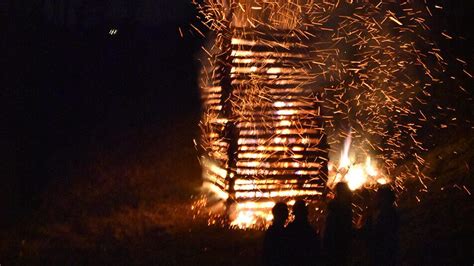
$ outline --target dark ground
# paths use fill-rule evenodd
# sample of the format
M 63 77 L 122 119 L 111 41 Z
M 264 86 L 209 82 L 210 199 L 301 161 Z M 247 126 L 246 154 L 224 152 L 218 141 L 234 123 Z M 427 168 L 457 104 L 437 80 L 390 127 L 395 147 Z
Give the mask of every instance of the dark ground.
M 200 185 L 200 171 L 193 139 L 198 137 L 197 124 L 200 114 L 196 56 L 202 40 L 190 35 L 186 27 L 189 21 L 163 21 L 158 24 L 143 24 L 130 20 L 113 20 L 101 22 L 92 27 L 69 27 L 53 26 L 39 15 L 20 16 L 13 12 L 8 16 L 2 44 L 4 66 L 1 99 L 0 204 L 0 265 L 254 265 L 260 262 L 261 232 L 229 230 L 207 225 L 204 217 L 192 218 L 191 203 Z M 463 186 L 474 192 L 473 170 L 474 146 L 472 128 L 450 128 L 436 133 L 435 148 L 425 156 L 432 165 L 423 171 L 438 178 L 430 184 L 428 192 L 418 192 L 417 184 L 410 185 L 410 192 L 400 196 L 400 210 L 402 218 L 402 262 L 407 265 L 472 265 L 474 261 L 474 214 L 473 195 L 468 195 Z M 449 29 L 465 36 L 472 36 L 468 18 L 470 8 L 465 7 L 463 15 L 457 15 L 462 6 L 450 12 Z M 445 45 L 445 49 L 454 56 L 462 54 L 472 63 L 472 38 L 464 42 Z M 461 118 L 472 120 L 472 106 L 459 102 L 453 104 L 462 108 Z M 177 26 L 185 28 L 185 38 L 180 38 Z M 110 27 L 118 28 L 118 35 L 108 34 Z M 357 250 L 356 260 L 363 258 L 363 251 Z M 423 200 L 417 203 L 415 193 Z

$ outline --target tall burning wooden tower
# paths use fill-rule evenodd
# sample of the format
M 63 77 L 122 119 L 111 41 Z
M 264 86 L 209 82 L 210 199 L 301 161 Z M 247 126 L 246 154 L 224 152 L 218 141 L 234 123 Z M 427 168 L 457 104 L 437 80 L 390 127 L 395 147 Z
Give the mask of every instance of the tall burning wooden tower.
M 324 118 L 321 112 L 321 90 L 315 82 L 317 78 L 315 64 L 311 58 L 314 51 L 310 44 L 314 41 L 315 36 L 311 31 L 311 26 L 315 23 L 305 22 L 305 14 L 312 12 L 310 4 L 297 6 L 291 1 L 235 0 L 231 1 L 208 1 L 208 14 L 215 12 L 220 20 L 211 26 L 214 32 L 213 45 L 206 49 L 208 66 L 203 69 L 201 86 L 203 106 L 201 145 L 205 151 L 202 160 L 204 181 L 219 194 L 237 201 L 278 200 L 314 197 L 322 194 L 327 176 L 328 148 L 323 128 Z

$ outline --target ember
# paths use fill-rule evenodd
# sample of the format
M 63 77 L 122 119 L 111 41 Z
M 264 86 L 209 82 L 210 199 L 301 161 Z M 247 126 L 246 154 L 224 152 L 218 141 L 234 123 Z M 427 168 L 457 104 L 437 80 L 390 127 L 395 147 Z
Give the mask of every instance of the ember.
M 422 184 L 424 176 L 419 169 L 426 163 L 420 154 L 427 150 L 417 133 L 427 124 L 436 125 L 438 116 L 425 114 L 433 85 L 443 83 L 443 73 L 448 67 L 435 42 L 430 40 L 430 30 L 426 17 L 433 15 L 427 5 L 410 1 L 274 1 L 251 0 L 217 1 L 209 0 L 198 6 L 204 23 L 212 32 L 210 45 L 202 49 L 206 52 L 201 81 L 203 108 L 201 145 L 203 149 L 203 174 L 205 182 L 212 184 L 213 191 L 229 202 L 274 202 L 278 200 L 288 201 L 300 197 L 317 200 L 327 187 L 338 181 L 347 181 L 352 190 L 389 183 L 398 191 L 405 189 L 404 180 L 417 177 Z M 395 171 L 399 164 L 413 158 L 413 165 L 409 171 Z M 235 219 L 252 223 L 256 221 L 246 212 Z M 436 104 L 436 109 L 446 117 L 452 109 Z M 339 150 L 344 150 L 338 159 Z

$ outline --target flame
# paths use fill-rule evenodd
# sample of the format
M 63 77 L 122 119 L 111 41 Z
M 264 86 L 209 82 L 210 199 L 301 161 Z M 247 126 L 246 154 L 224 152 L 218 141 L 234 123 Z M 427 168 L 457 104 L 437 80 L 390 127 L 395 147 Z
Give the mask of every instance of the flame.
M 367 157 L 365 167 L 366 171 L 369 176 L 376 176 L 378 175 L 378 171 L 376 169 L 372 164 L 371 161 L 371 157 L 369 157 L 371 156 Z
M 230 226 L 234 228 L 244 229 L 251 228 L 264 228 L 268 227 L 273 219 L 273 216 L 271 211 L 275 204 L 275 201 L 269 201 L 259 202 L 251 201 L 242 202 L 236 203 L 233 210 L 230 214 L 231 222 Z M 291 200 L 287 202 L 288 207 L 294 205 L 295 201 L 296 200 Z
M 273 217 L 271 210 L 276 203 L 272 201 L 262 202 L 257 202 L 249 201 L 247 202 L 241 202 L 236 204 L 234 211 L 230 214 L 231 222 L 231 227 L 243 229 L 247 228 L 256 227 L 265 227 L 272 221 Z
M 338 166 L 335 170 L 335 165 L 332 161 L 329 165 L 330 173 L 330 179 L 327 185 L 331 186 L 338 182 L 346 182 L 352 191 L 359 189 L 365 186 L 371 186 L 377 184 L 383 185 L 388 183 L 389 179 L 378 169 L 376 163 L 373 162 L 371 157 L 367 156 L 364 163 L 357 163 L 354 159 L 350 157 L 350 150 L 352 139 L 350 133 L 344 142 L 344 146 L 341 152 L 341 156 L 339 160 Z
M 198 199 L 192 206 L 191 209 L 197 213 L 206 213 L 209 215 L 208 224 L 220 224 L 225 226 L 230 225 L 231 228 L 240 229 L 247 229 L 251 228 L 256 229 L 264 229 L 268 227 L 273 219 L 272 210 L 276 202 L 276 197 L 287 196 L 288 192 L 282 191 L 275 192 L 276 194 L 264 201 L 251 200 L 255 197 L 246 198 L 241 196 L 242 201 L 236 202 L 229 206 L 225 207 L 226 203 L 225 202 L 229 195 L 213 184 L 207 182 L 203 182 L 202 190 L 209 193 L 202 194 L 203 197 Z M 291 207 L 295 202 L 295 200 L 287 200 L 286 203 Z M 248 180 L 236 180 L 236 183 L 248 182 Z M 228 225 L 225 219 L 227 214 L 230 222 Z M 290 196 L 294 193 L 298 193 L 298 190 L 292 190 Z M 206 211 L 202 211 L 205 207 Z
M 341 156 L 339 164 L 339 169 L 350 167 L 351 163 L 349 156 L 349 151 L 352 139 L 351 134 L 349 134 L 344 143 L 344 147 L 341 153 Z
M 358 165 L 350 169 L 344 177 L 345 181 L 347 182 L 349 187 L 351 190 L 355 190 L 363 186 L 367 181 L 367 176 L 366 176 L 363 168 Z

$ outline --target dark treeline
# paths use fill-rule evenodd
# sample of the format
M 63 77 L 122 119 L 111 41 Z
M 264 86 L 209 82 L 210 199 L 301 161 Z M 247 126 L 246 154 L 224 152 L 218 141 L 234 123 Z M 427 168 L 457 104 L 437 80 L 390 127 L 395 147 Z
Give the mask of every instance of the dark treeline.
M 154 26 L 163 24 L 170 21 L 187 21 L 194 11 L 191 2 L 186 0 L 173 1 L 159 0 L 143 0 L 139 1 L 127 0 L 106 0 L 102 1 L 86 0 L 19 0 L 15 1 L 7 1 L 4 5 L 6 11 L 13 20 L 23 19 L 33 23 L 34 16 L 39 17 L 48 21 L 52 25 L 63 27 L 96 27 L 112 21 L 123 20 L 133 20 L 141 24 Z
M 199 96 L 197 86 L 197 64 L 195 55 L 202 40 L 188 34 L 182 39 L 177 27 L 186 29 L 192 18 L 192 7 L 168 4 L 174 8 L 166 11 L 159 9 L 162 14 L 170 17 L 157 22 L 136 19 L 144 2 L 137 5 L 125 2 L 115 12 L 111 6 L 101 6 L 94 1 L 46 1 L 12 1 L 7 4 L 7 13 L 2 48 L 4 56 L 3 82 L 1 100 L 1 121 L 2 125 L 0 160 L 1 190 L 0 209 L 11 222 L 24 218 L 39 206 L 41 197 L 52 183 L 68 183 L 71 175 L 87 165 L 97 151 L 111 150 L 125 139 L 129 140 L 130 150 L 139 148 L 140 136 L 158 134 L 175 119 L 185 116 L 199 117 Z M 76 12 L 70 6 L 81 6 L 84 10 Z M 173 12 L 180 12 L 181 7 L 183 14 L 173 18 Z M 108 32 L 112 29 L 118 30 L 113 36 Z M 166 1 L 160 4 L 166 8 Z M 82 12 L 84 17 L 76 16 Z

